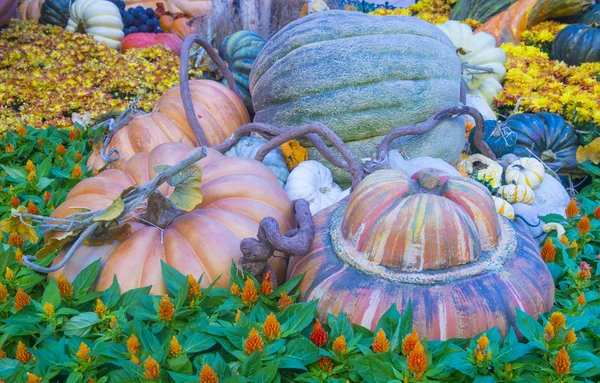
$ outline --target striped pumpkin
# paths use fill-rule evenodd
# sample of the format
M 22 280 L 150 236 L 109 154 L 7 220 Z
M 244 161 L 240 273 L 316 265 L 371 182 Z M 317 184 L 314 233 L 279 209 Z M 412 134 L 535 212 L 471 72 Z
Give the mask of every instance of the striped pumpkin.
M 326 320 L 328 312 L 336 315 L 343 311 L 353 322 L 374 330 L 379 319 L 393 303 L 402 309 L 412 300 L 415 327 L 420 335 L 430 339 L 468 338 L 497 325 L 503 335 L 515 324 L 515 306 L 534 316 L 552 309 L 554 296 L 554 282 L 540 255 L 538 247 L 527 232 L 516 230 L 512 222 L 498 215 L 490 193 L 481 185 L 469 179 L 450 177 L 438 171 L 426 169 L 409 178 L 397 170 L 380 170 L 365 178 L 350 197 L 315 215 L 316 235 L 308 255 L 294 258 L 288 271 L 289 277 L 306 273 L 300 285 L 301 299 L 306 301 L 319 299 L 318 312 L 320 318 Z

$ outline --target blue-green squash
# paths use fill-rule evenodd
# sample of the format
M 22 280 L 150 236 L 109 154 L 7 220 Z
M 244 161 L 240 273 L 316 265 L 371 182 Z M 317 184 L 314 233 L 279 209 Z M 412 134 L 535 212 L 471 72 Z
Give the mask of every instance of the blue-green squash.
M 45 0 L 41 8 L 41 14 L 39 20 L 40 24 L 47 24 L 60 26 L 65 27 L 69 18 L 69 13 L 72 2 L 71 0 Z
M 394 128 L 423 122 L 440 109 L 459 105 L 461 76 L 461 66 L 453 44 L 442 31 L 426 21 L 405 16 L 376 17 L 357 12 L 341 11 L 328 11 L 313 14 L 290 23 L 268 41 L 255 61 L 250 77 L 250 90 L 256 115 L 254 121 L 279 126 L 296 126 L 312 122 L 322 122 L 335 132 L 359 158 L 371 157 L 382 138 Z M 391 147 L 399 149 L 409 157 L 427 156 L 440 158 L 450 163 L 458 160 L 465 143 L 465 127 L 463 118 L 443 121 L 427 134 L 399 138 Z M 335 181 L 342 186 L 349 185 L 349 175 L 325 162 L 332 171 Z M 324 161 L 314 148 L 309 147 L 309 158 Z
M 507 154 L 512 153 L 515 147 L 517 139 L 517 135 L 504 123 L 496 120 L 486 120 L 484 127 L 484 140 L 497 157 L 499 158 Z M 475 129 L 470 131 L 469 140 L 470 148 L 472 153 L 481 153 L 477 148 L 474 142 L 474 137 Z
M 241 138 L 238 143 L 226 152 L 224 154 L 227 156 L 231 156 L 254 159 L 259 150 L 267 141 L 261 138 L 253 136 Z M 262 162 L 274 173 L 282 187 L 285 187 L 289 174 L 289 170 L 282 152 L 280 148 L 276 148 L 276 149 L 268 153 L 265 157 Z
M 600 25 L 600 3 L 598 3 L 591 9 L 580 17 L 577 21 L 578 23 L 590 25 L 593 23 Z
M 600 27 L 595 24 L 590 25 L 582 24 L 572 24 L 561 30 L 556 36 L 552 45 L 552 57 L 557 60 L 561 60 L 570 65 L 578 65 L 588 62 L 600 62 Z

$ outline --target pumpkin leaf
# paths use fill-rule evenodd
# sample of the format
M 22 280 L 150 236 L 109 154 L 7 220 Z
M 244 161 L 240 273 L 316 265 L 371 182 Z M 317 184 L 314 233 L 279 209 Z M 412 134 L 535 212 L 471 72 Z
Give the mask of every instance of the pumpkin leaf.
M 176 185 L 174 190 L 169 199 L 179 208 L 186 211 L 191 211 L 202 202 L 202 195 L 200 194 L 200 190 L 202 178 L 202 171 L 200 166 L 194 164 L 181 173 L 185 172 L 189 175 L 179 178 L 178 175 L 171 178 Z M 173 180 L 176 178 L 177 176 L 177 180 Z
M 38 259 L 43 258 L 52 253 L 63 248 L 64 246 L 73 241 L 79 232 L 74 232 L 70 231 L 61 235 L 63 236 L 50 238 L 45 244 L 43 248 L 38 251 L 34 256 Z
M 581 163 L 589 161 L 595 164 L 600 163 L 600 137 L 598 137 L 592 141 L 592 142 L 585 146 L 578 146 L 576 153 L 576 157 L 577 161 Z
M 32 243 L 37 243 L 38 239 L 39 239 L 35 230 L 30 224 L 30 220 L 20 217 L 21 214 L 27 212 L 27 210 L 24 206 L 20 206 L 16 209 L 12 209 L 10 217 L 0 221 L 0 232 L 4 232 L 9 234 L 15 232 L 19 234 L 23 239 L 27 240 Z
M 119 197 L 113 201 L 111 205 L 107 207 L 103 213 L 97 217 L 93 218 L 92 222 L 110 222 L 116 219 L 124 212 L 125 206 L 123 199 Z

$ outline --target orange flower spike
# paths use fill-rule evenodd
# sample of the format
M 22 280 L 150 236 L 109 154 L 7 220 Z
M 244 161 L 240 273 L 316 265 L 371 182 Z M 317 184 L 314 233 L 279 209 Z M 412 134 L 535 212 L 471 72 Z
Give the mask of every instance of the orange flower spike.
M 31 160 L 28 159 L 26 164 L 25 168 L 27 172 L 35 171 L 36 169 L 36 167 Z
M 578 215 L 580 211 L 578 207 L 575 199 L 571 199 L 565 211 L 566 216 L 567 218 L 571 218 L 576 216 Z
M 63 154 L 67 152 L 67 149 L 63 146 L 65 145 L 59 144 L 58 144 L 56 148 L 56 150 L 59 154 Z
M 327 344 L 328 338 L 328 334 L 323 328 L 319 320 L 316 320 L 310 335 L 310 341 L 318 347 L 320 348 Z
M 21 201 L 19 199 L 15 193 L 11 199 L 10 204 L 11 202 L 11 207 L 16 208 L 18 207 Z
M 10 279 L 14 278 L 14 272 L 8 267 L 6 267 L 5 270 L 4 278 L 7 280 L 12 280 Z
M 258 299 L 257 291 L 255 286 L 253 280 L 249 278 L 247 278 L 243 289 L 241 293 L 241 296 L 245 305 L 256 302 Z
M 33 201 L 31 200 L 29 200 L 27 210 L 28 213 L 31 214 L 35 215 L 39 214 L 39 211 L 37 207 Z
M 53 305 L 49 302 L 45 302 L 43 308 L 45 313 L 48 317 L 52 317 L 54 315 L 55 311 L 55 309 Z
M 561 327 L 565 329 L 566 329 L 566 319 L 563 313 L 559 311 L 557 311 L 551 314 L 550 321 L 556 333 Z
M 568 375 L 570 371 L 570 367 L 571 363 L 570 358 L 564 346 L 557 352 L 553 365 L 555 372 L 559 375 Z
M 69 135 L 69 140 L 71 141 L 75 141 L 77 138 L 77 134 L 75 130 L 70 130 Z
M 47 204 L 49 200 L 52 196 L 52 194 L 46 191 L 45 191 L 43 195 L 43 199 L 46 204 Z
M 248 337 L 245 342 L 245 351 L 247 355 L 251 355 L 254 351 L 258 351 L 261 352 L 263 348 L 264 344 L 259 334 L 256 329 L 252 328 L 250 332 Z
M 128 338 L 127 343 L 127 348 L 129 353 L 133 355 L 136 355 L 140 353 L 141 349 L 141 345 L 137 337 L 133 334 Z
M 576 277 L 581 279 L 585 281 L 589 280 L 591 277 L 591 267 L 587 262 L 583 261 L 580 264 L 580 269 L 579 269 Z
M 327 373 L 331 373 L 333 368 L 333 361 L 328 357 L 322 357 L 319 361 L 319 366 L 322 371 Z
M 593 215 L 596 220 L 600 220 L 600 206 L 599 206 L 594 210 Z
M 567 334 L 565 339 L 565 343 L 571 345 L 575 344 L 577 340 L 577 337 L 573 328 Z
M 234 326 L 236 326 L 239 321 L 241 317 L 241 310 L 238 309 L 236 313 Z
M 580 234 L 581 235 L 585 234 L 589 232 L 591 228 L 591 224 L 590 220 L 587 216 L 583 216 L 580 220 L 576 226 Z
M 30 172 L 29 171 L 28 178 L 28 182 L 32 182 L 33 180 L 37 178 L 37 175 L 35 170 Z
M 587 302 L 585 297 L 584 294 L 580 294 L 577 299 L 577 301 L 580 307 L 583 307 L 586 303 Z
M 98 298 L 96 302 L 95 311 L 99 318 L 104 318 L 105 314 L 106 316 L 107 309 L 104 303 Z
M 551 322 L 548 322 L 544 329 L 544 338 L 547 342 L 551 341 L 554 337 L 555 336 L 555 332 L 554 327 Z
M 57 280 L 57 284 L 61 298 L 69 298 L 74 295 L 73 294 L 73 287 L 72 285 L 66 277 L 61 273 L 60 273 L 58 278 Z
M 278 304 L 281 310 L 283 310 L 289 306 L 293 303 L 292 300 L 285 291 L 284 291 L 281 296 L 279 300 L 278 299 Z
M 29 295 L 25 292 L 19 287 L 15 296 L 15 300 L 14 307 L 17 311 L 19 311 L 30 304 L 31 302 Z
M 26 346 L 20 341 L 19 340 L 17 347 L 15 359 L 22 363 L 23 364 L 27 364 L 32 358 L 32 354 L 28 351 Z
M 570 244 L 570 243 L 567 237 L 563 234 L 560 239 L 560 243 L 566 246 L 569 246 Z
M 199 297 L 202 295 L 202 291 L 200 285 L 194 277 L 191 274 L 187 276 L 188 286 L 189 286 L 187 295 L 187 299 L 190 299 Z
M 545 263 L 549 263 L 554 262 L 556 254 L 556 250 L 551 238 L 549 237 L 548 237 L 543 246 L 541 250 L 541 256 Z
M 91 358 L 89 355 L 90 351 L 91 351 L 89 347 L 83 342 L 81 342 L 81 343 L 78 350 L 76 354 L 77 357 L 88 362 L 88 363 L 91 362 Z
M 117 324 L 116 316 L 113 315 L 112 317 L 111 315 L 110 328 L 114 330 L 116 328 Z
M 241 295 L 241 292 L 239 286 L 235 283 L 234 282 L 231 286 L 231 293 L 233 296 L 237 296 Z
M 9 294 L 7 288 L 3 285 L 5 284 L 0 283 L 0 303 L 4 303 L 7 302 Z
M 170 339 L 169 353 L 169 357 L 172 358 L 178 357 L 182 352 L 182 347 L 180 343 L 178 341 L 175 336 L 172 336 L 171 341 Z
M 373 341 L 372 346 L 373 351 L 376 353 L 386 352 L 389 351 L 390 345 L 390 343 L 387 338 L 385 333 L 381 327 L 378 332 Z
M 6 353 L 2 350 L 0 348 L 0 359 L 5 358 L 7 357 Z
M 487 336 L 488 335 L 484 333 L 477 341 L 477 349 L 480 351 L 485 353 L 487 350 L 488 345 L 489 347 L 489 340 Z
M 347 349 L 347 345 L 344 334 L 340 336 L 334 340 L 332 348 L 333 351 L 338 353 L 342 355 L 346 353 Z
M 149 355 L 144 364 L 144 376 L 149 380 L 155 380 L 159 378 L 160 378 L 160 365 L 150 356 Z
M 14 152 L 15 150 L 15 149 L 14 145 L 10 144 L 9 144 L 5 146 L 5 152 L 10 153 Z
M 167 321 L 172 320 L 175 312 L 175 307 L 174 305 L 166 294 L 162 296 L 162 298 L 159 305 L 159 317 L 161 320 L 165 320 Z
M 417 342 L 412 350 L 409 354 L 407 358 L 407 362 L 409 371 L 414 375 L 416 380 L 419 381 L 421 380 L 423 375 L 427 368 L 428 364 L 427 357 L 424 351 L 424 349 L 421 343 Z
M 263 332 L 264 336 L 270 340 L 272 340 L 280 338 L 280 331 L 281 325 L 278 321 L 273 313 L 270 313 L 267 317 L 263 325 Z
M 21 137 L 23 137 L 27 135 L 27 131 L 23 124 L 19 124 L 19 127 L 17 129 L 17 134 Z
M 202 383 L 218 383 L 219 381 L 218 377 L 216 373 L 208 364 L 204 364 L 204 365 L 200 373 L 200 377 L 199 382 Z
M 24 241 L 22 237 L 17 233 L 16 232 L 12 232 L 9 236 L 8 244 L 16 247 L 19 248 L 24 246 Z
M 15 258 L 16 262 L 22 265 L 23 264 L 22 259 L 24 255 L 20 248 L 17 248 L 16 252 L 15 253 Z
M 137 356 L 133 355 L 130 359 L 130 363 L 131 362 L 139 366 L 141 366 L 141 362 Z
M 267 271 L 265 278 L 261 284 L 260 287 L 260 294 L 263 295 L 267 296 L 273 293 L 274 288 L 272 283 L 271 280 L 271 272 Z
M 75 161 L 78 162 L 82 160 L 83 156 L 79 151 L 77 151 L 75 157 Z
M 34 374 L 27 372 L 27 379 L 26 383 L 40 383 L 42 382 L 42 378 Z
M 402 342 L 402 351 L 403 355 L 408 356 L 409 354 L 413 349 L 418 342 L 419 344 L 419 337 L 417 332 L 416 329 L 413 329 L 413 332 L 405 337 Z
M 82 171 L 82 170 L 79 164 L 76 164 L 71 174 L 72 178 L 78 179 L 76 178 L 81 178 L 83 174 Z
M 43 144 L 43 139 L 41 138 L 39 138 L 37 142 L 40 147 L 43 147 L 44 143 Z

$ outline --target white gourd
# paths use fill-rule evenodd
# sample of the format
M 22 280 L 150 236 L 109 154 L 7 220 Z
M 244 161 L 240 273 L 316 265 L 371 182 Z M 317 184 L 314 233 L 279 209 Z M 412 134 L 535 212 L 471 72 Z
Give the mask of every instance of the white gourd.
M 285 190 L 292 201 L 296 199 L 303 198 L 309 202 L 311 213 L 314 214 L 334 204 L 342 199 L 349 194 L 349 189 L 343 191 L 338 185 L 333 182 L 331 171 L 319 162 L 312 160 L 302 162 L 293 170 L 290 173 L 286 183 Z
M 459 177 L 462 175 L 454 167 L 441 159 L 430 157 L 417 157 L 409 159 L 405 159 L 403 155 L 396 149 L 388 150 L 388 163 L 387 167 L 390 169 L 397 169 L 403 171 L 406 175 L 411 176 L 421 170 L 427 168 L 431 168 L 443 171 L 450 176 Z
M 493 198 L 496 209 L 499 214 L 504 216 L 512 220 L 516 219 L 515 218 L 515 214 L 514 209 L 510 203 L 509 203 L 505 200 L 504 199 L 493 196 L 492 198 Z
M 504 174 L 506 183 L 521 185 L 527 185 L 534 189 L 540 186 L 543 180 L 545 172 L 544 165 L 536 159 L 532 158 L 522 158 L 513 162 L 508 166 Z
M 95 40 L 106 43 L 111 49 L 119 49 L 121 40 L 124 38 L 123 23 L 119 9 L 116 5 L 109 1 L 105 0 L 76 0 L 71 7 L 69 20 L 65 29 L 69 31 L 76 31 L 81 22 L 85 29 L 87 34 L 91 35 Z
M 460 173 L 461 171 L 474 178 L 475 180 L 488 183 L 493 189 L 500 187 L 502 184 L 502 169 L 501 165 L 482 154 L 474 154 L 459 162 L 456 167 Z
M 533 189 L 527 185 L 522 184 L 518 185 L 513 184 L 509 185 L 504 185 L 499 188 L 498 193 L 501 197 L 510 203 L 519 203 L 530 204 L 535 200 L 535 195 Z

